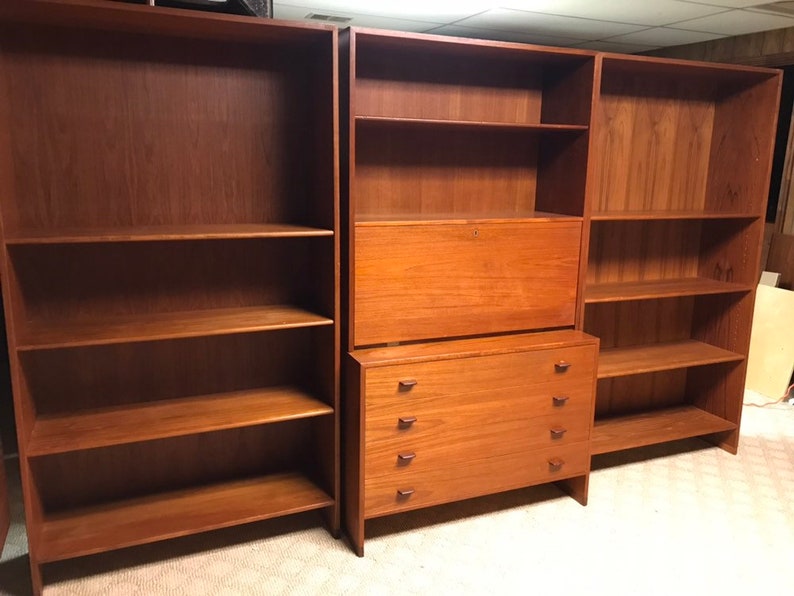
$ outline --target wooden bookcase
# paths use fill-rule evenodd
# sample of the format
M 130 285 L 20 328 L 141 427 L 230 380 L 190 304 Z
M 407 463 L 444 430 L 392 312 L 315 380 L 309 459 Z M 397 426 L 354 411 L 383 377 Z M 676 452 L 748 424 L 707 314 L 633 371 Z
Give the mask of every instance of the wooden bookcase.
M 779 97 L 780 73 L 774 70 L 614 55 L 602 55 L 600 88 L 593 120 L 593 148 L 588 189 L 589 254 L 586 281 L 583 329 L 601 338 L 593 453 L 602 453 L 703 434 L 727 450 L 736 452 L 750 332 Z
M 588 52 L 356 29 L 341 41 L 349 51 L 348 101 L 342 101 L 349 110 L 347 154 L 349 254 L 349 349 L 381 343 L 574 325 L 581 231 L 595 57 Z M 396 295 L 399 299 L 399 316 L 393 316 Z
M 41 565 L 51 561 L 313 509 L 321 510 L 332 533 L 339 529 L 339 332 L 337 32 L 332 27 L 277 23 L 249 18 L 114 3 L 12 0 L 0 5 L 0 213 L 2 217 L 2 273 L 34 590 L 42 590 Z
M 340 36 L 343 79 L 343 196 L 347 217 L 347 350 L 344 427 L 345 451 L 345 524 L 355 551 L 363 556 L 366 519 L 543 482 L 558 482 L 583 504 L 587 498 L 597 340 L 574 329 L 579 310 L 583 219 L 596 59 L 591 52 L 352 28 Z

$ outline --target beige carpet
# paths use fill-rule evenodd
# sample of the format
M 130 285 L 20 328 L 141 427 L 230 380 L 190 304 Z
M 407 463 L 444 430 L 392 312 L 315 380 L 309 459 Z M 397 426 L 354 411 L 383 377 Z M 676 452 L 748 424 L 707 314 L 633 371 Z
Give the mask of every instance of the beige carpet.
M 60 563 L 47 567 L 45 595 L 101 595 L 333 594 L 377 595 L 382 594 L 548 594 L 673 595 L 794 594 L 794 407 L 783 405 L 771 409 L 745 408 L 741 453 L 735 457 L 695 440 L 600 458 L 591 477 L 590 504 L 583 508 L 552 487 L 539 487 L 373 521 L 368 526 L 365 558 L 356 558 L 343 541 L 336 541 L 318 526 L 315 513 Z M 23 529 L 18 521 L 0 563 L 0 592 L 18 595 L 29 593 Z

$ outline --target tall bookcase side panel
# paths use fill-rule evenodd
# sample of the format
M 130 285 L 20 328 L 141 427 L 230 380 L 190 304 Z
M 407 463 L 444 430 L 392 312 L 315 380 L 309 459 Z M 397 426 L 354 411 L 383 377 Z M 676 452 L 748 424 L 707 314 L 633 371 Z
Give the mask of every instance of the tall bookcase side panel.
M 330 97 L 333 87 L 329 80 L 320 83 L 312 53 L 300 44 L 234 43 L 205 40 L 185 41 L 157 35 L 3 24 L 8 100 L 16 107 L 9 134 L 16 191 L 3 208 L 9 223 L 8 237 L 30 230 L 204 224 L 273 223 L 314 223 L 310 208 L 318 205 L 311 187 L 318 171 L 310 150 L 319 136 L 331 148 L 332 122 L 327 109 L 316 115 L 313 95 Z M 328 228 L 333 224 L 329 208 L 318 220 Z M 190 159 L 185 154 L 185 147 L 191 147 Z M 325 166 L 325 181 L 332 175 Z
M 743 212 L 763 217 L 765 212 L 774 146 L 782 74 L 768 69 L 760 71 L 748 76 L 749 80 L 727 81 L 722 85 L 721 94 L 717 99 L 711 145 L 712 149 L 708 167 L 708 185 L 706 195 L 706 209 L 718 212 Z

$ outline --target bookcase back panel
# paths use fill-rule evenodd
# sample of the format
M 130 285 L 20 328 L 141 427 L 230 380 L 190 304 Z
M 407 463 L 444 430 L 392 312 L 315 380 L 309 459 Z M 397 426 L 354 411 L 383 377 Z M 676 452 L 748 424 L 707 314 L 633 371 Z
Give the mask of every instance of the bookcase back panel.
M 584 330 L 588 333 L 599 337 L 601 349 L 667 342 L 688 339 L 692 336 L 692 321 L 694 305 L 694 297 L 675 298 L 590 304 L 586 306 Z
M 438 215 L 459 214 L 484 217 L 517 215 L 534 211 L 537 181 L 538 135 L 513 132 L 453 131 L 393 129 L 387 131 L 359 127 L 357 131 L 355 178 L 353 190 L 357 218 L 382 215 L 390 219 L 398 219 L 402 216 L 423 215 L 430 219 Z
M 333 367 L 333 355 L 317 355 L 310 346 L 328 346 L 330 328 L 309 328 L 224 336 L 27 352 L 20 355 L 27 390 L 39 416 L 90 409 L 285 385 L 302 387 L 313 396 L 329 404 L 333 403 L 332 383 L 325 378 L 323 367 Z
M 292 239 L 127 243 L 111 243 L 96 251 L 96 245 L 16 246 L 9 252 L 26 309 L 22 332 L 26 321 L 88 321 L 122 315 L 178 312 L 241 307 L 289 304 L 317 310 L 327 318 L 335 315 L 318 296 L 333 296 L 333 287 L 319 285 L 325 276 L 319 273 L 320 264 L 312 252 L 332 242 L 332 238 Z
M 470 56 L 464 59 L 459 56 L 390 49 L 372 50 L 359 46 L 356 63 L 356 90 L 354 103 L 355 115 L 515 123 L 540 123 L 543 72 L 537 64 L 476 56 Z
M 613 415 L 619 415 L 658 409 L 686 403 L 686 392 L 687 370 L 682 369 L 614 378 L 601 379 L 597 381 L 596 417 L 607 417 Z
M 31 459 L 31 465 L 45 512 L 52 512 L 191 487 L 298 469 L 305 469 L 307 461 L 314 456 L 313 420 L 298 420 L 282 423 L 236 429 L 80 451 Z
M 622 73 L 612 74 L 605 65 L 602 82 L 602 93 L 597 114 L 596 153 L 600 165 L 594 172 L 594 211 L 699 210 L 704 209 L 714 120 L 713 83 L 690 80 L 681 81 L 664 77 L 626 76 Z
M 316 150 L 319 141 L 332 135 L 331 104 L 318 111 L 313 97 L 332 98 L 331 76 L 321 74 L 330 64 L 314 64 L 303 49 L 280 49 L 267 44 L 234 44 L 129 34 L 43 28 L 17 30 L 5 26 L 0 33 L 3 41 L 0 125 L 9 137 L 5 168 L 11 175 L 4 183 L 3 212 L 7 236 L 42 229 L 172 225 L 291 222 L 333 227 L 333 210 L 325 205 L 317 214 L 311 210 L 320 204 L 316 192 L 333 192 L 332 145 L 325 143 L 328 153 Z
M 697 277 L 700 245 L 700 221 L 656 221 L 604 222 L 593 222 L 590 242 L 589 263 L 587 274 L 587 283 L 600 283 Z

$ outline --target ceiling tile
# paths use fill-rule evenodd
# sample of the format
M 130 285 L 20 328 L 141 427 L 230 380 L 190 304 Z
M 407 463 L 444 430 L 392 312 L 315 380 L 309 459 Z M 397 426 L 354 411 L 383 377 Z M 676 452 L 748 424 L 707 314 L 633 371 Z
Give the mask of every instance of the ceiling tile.
M 775 0 L 681 0 L 687 2 L 709 5 L 728 8 L 745 8 L 765 4 Z
M 507 8 L 560 15 L 650 26 L 657 26 L 718 13 L 727 9 L 675 0 L 600 0 L 596 2 L 589 0 L 498 0 L 500 8 Z
M 653 46 L 637 44 L 630 44 L 616 43 L 609 41 L 590 41 L 575 45 L 576 48 L 607 52 L 630 54 L 653 50 L 661 46 Z
M 730 36 L 794 26 L 794 18 L 792 18 L 742 10 L 734 10 L 718 14 L 686 21 L 675 24 L 675 28 L 723 34 Z
M 352 17 L 352 21 L 336 24 L 342 27 L 355 26 L 414 32 L 421 32 L 438 27 L 438 23 L 427 22 L 403 19 L 396 19 L 371 15 L 363 15 L 347 13 L 343 13 L 336 11 L 323 10 L 322 13 L 334 16 Z M 320 12 L 316 8 L 290 5 L 279 4 L 274 6 L 274 15 L 276 19 L 297 20 L 307 20 L 305 15 L 315 12 Z M 323 21 L 309 20 L 309 22 L 318 23 Z
M 674 28 L 661 27 L 657 27 L 634 33 L 609 38 L 608 41 L 622 43 L 632 43 L 652 45 L 662 47 L 680 45 L 708 41 L 724 37 L 724 35 L 694 31 L 683 30 Z
M 461 21 L 455 24 L 466 26 L 507 31 L 513 31 L 565 37 L 586 41 L 599 39 L 629 33 L 643 29 L 643 26 L 630 25 L 597 20 L 585 19 L 506 9 L 494 9 Z
M 568 46 L 580 42 L 580 40 L 569 38 L 543 35 L 539 34 L 524 33 L 491 29 L 484 29 L 474 28 L 456 25 L 445 25 L 427 32 L 430 33 L 469 38 L 482 39 L 555 46 Z
M 285 5 L 297 5 L 311 7 L 312 11 L 325 14 L 332 13 L 339 15 L 370 15 L 405 20 L 427 21 L 438 23 L 447 23 L 462 19 L 487 10 L 496 4 L 497 0 L 332 0 L 297 0 L 293 2 L 284 2 Z M 274 4 L 274 12 L 277 12 L 282 3 L 277 0 Z

